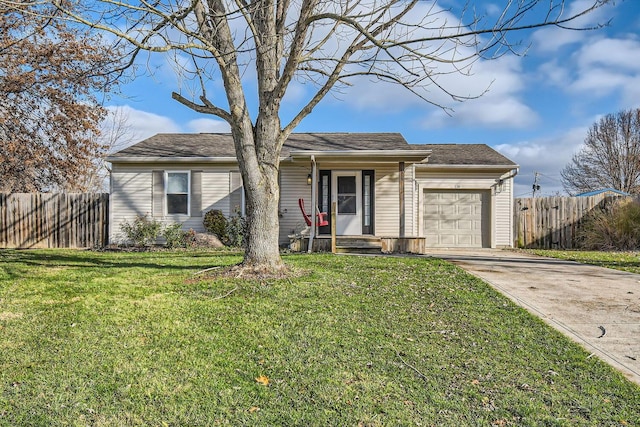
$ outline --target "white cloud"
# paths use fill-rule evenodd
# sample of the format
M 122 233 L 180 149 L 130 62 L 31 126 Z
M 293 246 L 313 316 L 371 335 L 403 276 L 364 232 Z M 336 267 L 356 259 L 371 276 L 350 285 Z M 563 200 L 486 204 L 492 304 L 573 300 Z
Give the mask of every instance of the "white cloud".
M 640 56 L 640 42 L 633 36 L 629 36 L 632 38 L 624 39 L 619 38 L 615 39 L 611 38 L 602 39 L 585 45 L 575 53 L 577 79 L 567 87 L 572 92 L 588 93 L 594 95 L 603 96 L 619 90 L 624 96 L 630 94 L 638 94 L 638 82 L 640 78 L 640 64 L 637 60 Z
M 538 115 L 523 101 L 521 93 L 525 86 L 525 76 L 521 68 L 521 57 L 503 57 L 492 61 L 482 61 L 475 64 L 470 75 L 457 73 L 439 76 L 438 83 L 454 94 L 460 96 L 474 98 L 461 102 L 455 100 L 445 93 L 434 87 L 433 92 L 427 93 L 427 99 L 435 104 L 453 109 L 454 113 L 450 116 L 440 109 L 426 105 L 424 101 L 400 86 L 384 83 L 374 83 L 365 78 L 361 78 L 342 96 L 338 95 L 347 104 L 359 110 L 367 111 L 378 110 L 396 112 L 412 108 L 423 108 L 427 113 L 422 125 L 431 128 L 440 128 L 453 125 L 464 125 L 515 128 L 523 128 L 538 122 Z
M 501 14 L 504 8 L 501 6 L 497 4 L 493 3 L 487 3 L 485 6 L 486 12 L 488 16 L 497 16 Z
M 588 127 L 575 127 L 561 134 L 543 137 L 529 141 L 522 141 L 511 144 L 502 144 L 494 146 L 495 149 L 520 165 L 520 171 L 515 181 L 515 196 L 531 197 L 534 172 L 540 173 L 538 181 L 541 186 L 541 195 L 552 195 L 565 192 L 560 181 L 560 172 L 571 160 L 572 156 L 580 149 L 588 130 Z
M 127 130 L 127 135 L 123 138 L 132 142 L 137 142 L 158 133 L 172 133 L 181 132 L 181 127 L 171 119 L 167 117 L 144 111 L 135 109 L 128 105 L 110 106 L 106 109 L 111 112 L 110 117 L 113 117 L 114 113 L 123 119 Z
M 446 77 L 452 81 L 446 82 L 459 92 L 474 93 L 471 91 L 488 90 L 481 97 L 460 103 L 449 102 L 445 105 L 454 109 L 454 113 L 450 117 L 442 111 L 433 111 L 428 115 L 423 123 L 424 127 L 437 128 L 463 125 L 508 128 L 525 128 L 538 122 L 538 115 L 523 101 L 521 93 L 526 86 L 525 76 L 522 67 L 522 59 L 518 57 L 509 57 L 505 56 L 494 60 L 478 62 L 474 67 L 474 73 L 469 76 L 456 75 Z
M 566 89 L 571 79 L 571 71 L 564 60 L 562 64 L 559 60 L 554 59 L 540 65 L 537 70 L 537 75 L 541 81 L 554 86 Z
M 229 124 L 225 121 L 206 118 L 200 118 L 189 121 L 186 125 L 186 127 L 190 132 L 203 133 L 214 133 L 229 132 L 230 130 Z
M 580 68 L 584 70 L 596 67 L 600 67 L 636 72 L 640 71 L 640 64 L 638 60 L 640 56 L 640 41 L 634 36 L 630 34 L 629 38 L 605 38 L 584 45 L 577 54 L 577 63 Z
M 524 128 L 530 126 L 538 121 L 538 115 L 528 106 L 514 97 L 507 97 L 503 98 L 486 96 L 477 100 L 467 101 L 455 109 L 454 113 L 450 116 L 442 111 L 437 111 L 433 113 L 423 122 L 423 126 L 430 128 L 440 128 L 463 124 L 466 126 L 478 126 L 494 128 Z
M 580 74 L 575 80 L 567 86 L 568 90 L 574 93 L 587 93 L 591 96 L 603 96 L 611 94 L 614 90 L 624 89 L 632 79 L 632 77 L 612 70 L 600 69 L 594 69 Z
M 557 27 L 547 27 L 535 31 L 532 37 L 533 45 L 533 49 L 538 52 L 545 53 L 557 52 L 562 47 L 577 43 L 583 42 L 592 37 L 593 33 L 586 31 L 573 31 Z M 612 12 L 610 5 L 606 5 L 578 18 L 571 22 L 566 24 L 567 27 L 576 28 L 590 28 L 607 22 Z M 562 17 L 566 18 L 586 9 L 593 5 L 593 0 L 577 0 L 572 2 L 566 10 L 558 8 L 554 9 L 557 11 L 564 11 Z M 553 19 L 554 15 L 550 17 Z
M 141 110 L 136 109 L 128 105 L 123 105 L 119 106 L 111 106 L 107 107 L 109 114 L 103 127 L 106 129 L 112 129 L 114 119 L 122 122 L 120 127 L 125 128 L 126 132 L 120 137 L 120 141 L 115 143 L 116 149 L 120 149 L 159 133 L 180 133 L 184 132 L 207 133 L 229 132 L 229 126 L 225 121 L 206 118 L 199 118 L 191 120 L 182 126 L 177 123 L 171 118 Z
M 637 104 L 640 94 L 640 63 L 635 59 L 640 57 L 640 40 L 634 35 L 628 35 L 628 38 L 607 38 L 593 39 L 576 49 L 573 54 L 562 60 L 554 59 L 539 66 L 537 71 L 541 82 L 556 87 L 566 94 L 577 97 L 575 101 L 579 102 L 584 99 L 601 98 L 612 95 L 617 95 L 621 98 L 618 104 L 623 108 Z

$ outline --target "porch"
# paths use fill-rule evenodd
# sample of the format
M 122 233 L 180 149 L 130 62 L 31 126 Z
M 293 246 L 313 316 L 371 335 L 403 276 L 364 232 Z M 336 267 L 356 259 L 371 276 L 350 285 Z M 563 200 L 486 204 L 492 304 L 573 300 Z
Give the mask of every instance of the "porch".
M 332 251 L 332 239 L 330 235 L 321 235 L 313 238 L 313 252 L 353 253 L 356 254 L 378 254 L 405 253 L 424 254 L 426 250 L 425 238 L 421 237 L 384 237 L 360 235 L 350 236 L 336 236 L 335 243 L 335 249 Z M 295 236 L 290 236 L 290 241 L 289 248 L 295 252 L 308 252 L 309 236 L 301 235 Z

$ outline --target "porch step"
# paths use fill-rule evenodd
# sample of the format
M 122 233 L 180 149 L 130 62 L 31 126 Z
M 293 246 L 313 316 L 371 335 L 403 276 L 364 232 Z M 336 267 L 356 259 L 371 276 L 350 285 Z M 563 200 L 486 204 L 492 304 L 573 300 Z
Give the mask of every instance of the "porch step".
M 381 253 L 382 246 L 381 239 L 373 236 L 355 236 L 353 237 L 338 237 L 336 241 L 336 253 Z

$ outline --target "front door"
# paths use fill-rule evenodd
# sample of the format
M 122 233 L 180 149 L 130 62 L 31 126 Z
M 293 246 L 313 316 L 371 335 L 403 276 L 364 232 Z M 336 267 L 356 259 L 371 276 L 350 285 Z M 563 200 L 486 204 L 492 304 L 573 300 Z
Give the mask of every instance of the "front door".
M 353 171 L 336 171 L 332 174 L 333 178 L 333 187 L 336 191 L 335 195 L 336 207 L 336 235 L 362 235 L 362 192 L 361 173 Z

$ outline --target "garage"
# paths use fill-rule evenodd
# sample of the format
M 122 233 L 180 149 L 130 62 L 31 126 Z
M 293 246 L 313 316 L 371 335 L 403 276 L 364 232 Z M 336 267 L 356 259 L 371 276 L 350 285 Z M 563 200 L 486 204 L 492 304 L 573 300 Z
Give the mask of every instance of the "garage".
M 475 248 L 490 247 L 490 231 L 489 227 L 490 213 L 489 207 L 491 194 L 487 191 L 471 190 L 466 191 L 460 190 L 424 190 L 423 223 L 423 230 L 427 247 L 468 248 Z

